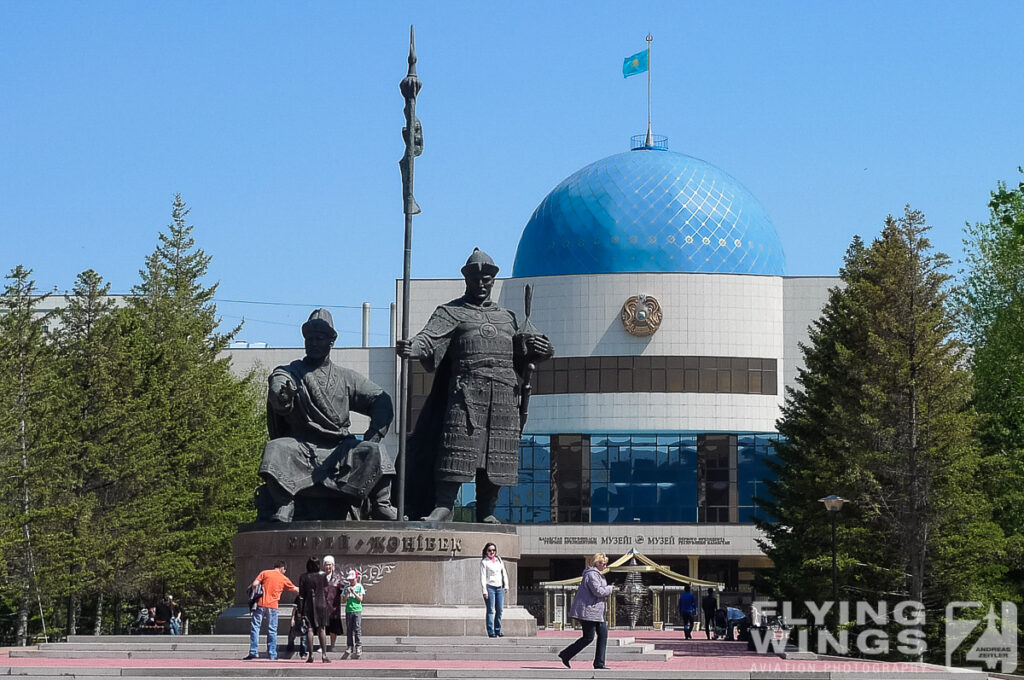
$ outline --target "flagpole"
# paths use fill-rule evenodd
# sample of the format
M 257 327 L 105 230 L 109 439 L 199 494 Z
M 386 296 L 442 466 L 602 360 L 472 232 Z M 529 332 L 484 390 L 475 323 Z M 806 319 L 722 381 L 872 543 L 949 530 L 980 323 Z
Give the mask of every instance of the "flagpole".
M 653 36 L 649 33 L 646 37 L 647 47 L 647 86 L 648 92 L 648 125 L 645 143 L 645 147 L 653 147 L 651 92 L 651 44 L 653 40 Z

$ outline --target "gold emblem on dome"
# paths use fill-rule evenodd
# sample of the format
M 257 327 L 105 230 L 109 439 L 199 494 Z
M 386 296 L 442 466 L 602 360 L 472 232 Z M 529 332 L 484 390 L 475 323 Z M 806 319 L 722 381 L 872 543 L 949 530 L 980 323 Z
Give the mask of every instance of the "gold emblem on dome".
M 625 329 L 629 334 L 639 337 L 646 337 L 654 334 L 660 327 L 663 316 L 661 306 L 657 299 L 649 295 L 642 294 L 629 297 L 624 304 L 620 316 L 621 320 Z

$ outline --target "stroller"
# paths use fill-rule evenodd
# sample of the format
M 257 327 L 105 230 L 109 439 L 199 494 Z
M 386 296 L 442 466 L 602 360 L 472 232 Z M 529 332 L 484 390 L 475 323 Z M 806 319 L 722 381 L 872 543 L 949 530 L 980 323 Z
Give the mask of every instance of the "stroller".
M 715 611 L 712 623 L 712 636 L 714 640 L 725 639 L 729 631 L 729 622 L 727 612 L 725 608 L 720 608 Z

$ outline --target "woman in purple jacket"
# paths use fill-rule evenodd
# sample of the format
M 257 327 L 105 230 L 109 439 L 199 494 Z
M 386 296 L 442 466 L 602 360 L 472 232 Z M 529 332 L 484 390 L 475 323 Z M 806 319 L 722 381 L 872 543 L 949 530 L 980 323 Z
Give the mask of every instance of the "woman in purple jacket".
M 582 580 L 571 605 L 569 616 L 580 621 L 582 626 L 582 637 L 557 654 L 566 668 L 570 667 L 570 660 L 592 642 L 596 633 L 597 641 L 594 663 L 594 669 L 604 669 L 607 638 L 607 625 L 604 619 L 607 598 L 618 589 L 614 586 L 609 586 L 601 573 L 607 567 L 608 559 L 604 553 L 596 553 L 592 559 L 592 566 L 588 566 L 584 569 Z

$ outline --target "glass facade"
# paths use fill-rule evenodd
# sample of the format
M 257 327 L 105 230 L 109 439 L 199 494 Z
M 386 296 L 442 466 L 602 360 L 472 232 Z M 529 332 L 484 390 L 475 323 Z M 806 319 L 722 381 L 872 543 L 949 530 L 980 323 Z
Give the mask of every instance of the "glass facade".
M 766 462 L 775 455 L 772 443 L 780 439 L 777 433 L 722 433 L 678 432 L 670 433 L 579 433 L 524 436 L 520 443 L 520 469 L 518 486 L 501 488 L 496 516 L 505 523 L 618 523 L 639 521 L 645 523 L 749 523 L 762 514 L 752 499 L 767 496 L 765 480 L 773 477 Z M 474 484 L 464 484 L 460 498 L 471 502 L 475 495 Z

